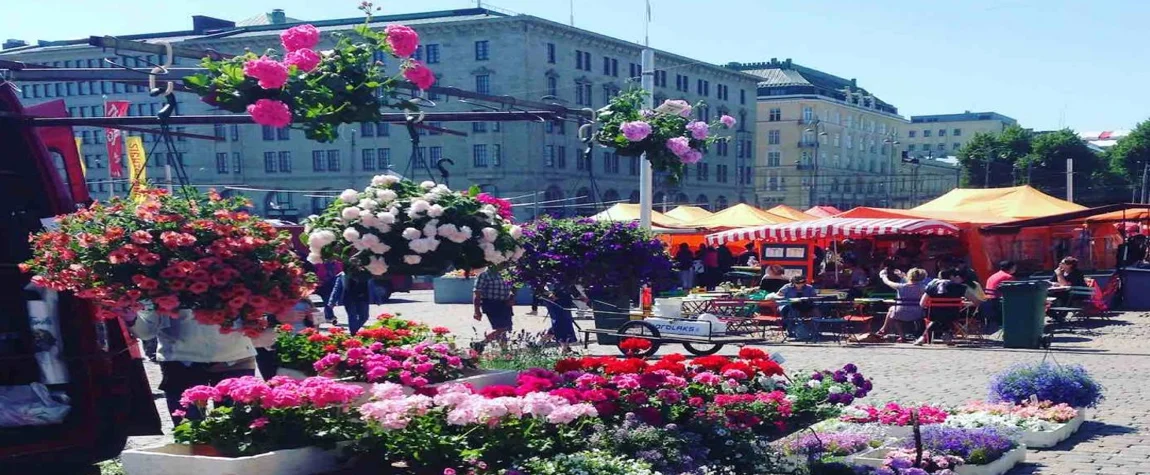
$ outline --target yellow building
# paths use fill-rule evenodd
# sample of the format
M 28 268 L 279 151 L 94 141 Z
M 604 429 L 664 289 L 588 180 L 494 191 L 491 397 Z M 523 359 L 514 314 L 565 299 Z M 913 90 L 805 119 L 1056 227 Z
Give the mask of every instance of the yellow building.
M 906 144 L 906 150 L 910 156 L 921 158 L 936 158 L 956 156 L 959 150 L 976 134 L 980 132 L 998 135 L 1008 126 L 1018 124 L 1015 119 L 993 112 L 974 112 L 966 111 L 963 113 L 915 116 L 911 117 L 910 124 L 902 141 Z

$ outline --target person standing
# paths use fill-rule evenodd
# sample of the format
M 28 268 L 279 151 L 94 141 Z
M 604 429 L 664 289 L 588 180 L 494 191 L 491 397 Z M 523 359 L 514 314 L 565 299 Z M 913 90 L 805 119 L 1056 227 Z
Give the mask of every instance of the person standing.
M 492 329 L 483 340 L 474 346 L 476 350 L 481 352 L 490 341 L 498 341 L 501 347 L 506 348 L 506 334 L 512 330 L 513 326 L 512 320 L 514 297 L 512 287 L 502 276 L 497 266 L 489 266 L 476 278 L 473 293 L 474 314 L 473 318 L 477 321 L 482 321 L 482 316 L 486 314 Z
M 345 272 L 341 272 L 336 279 L 331 295 L 326 308 L 337 306 L 344 306 L 348 319 L 348 327 L 351 335 L 355 335 L 369 319 L 370 306 L 374 296 L 374 287 L 369 279 L 363 279 L 353 278 Z
M 701 245 L 700 250 L 702 257 L 704 272 L 704 284 L 708 290 L 713 290 L 719 282 L 720 271 L 719 254 L 716 249 Z
M 314 270 L 317 276 L 318 286 L 316 292 L 324 301 L 324 311 L 325 319 L 330 323 L 335 324 L 336 318 L 332 306 L 328 304 L 338 276 L 343 272 L 342 264 L 338 261 L 328 260 L 316 266 Z
M 922 307 L 920 303 L 926 288 L 927 271 L 919 268 L 913 268 L 904 276 L 897 269 L 891 272 L 886 269 L 881 270 L 879 276 L 884 284 L 895 290 L 897 297 L 894 305 L 890 307 L 881 328 L 876 334 L 880 337 L 884 337 L 889 327 L 893 324 L 896 330 L 899 342 L 903 342 L 905 333 L 903 327 L 903 322 L 912 323 L 921 320 L 924 316 Z
M 681 243 L 675 255 L 676 266 L 679 272 L 681 285 L 683 289 L 688 291 L 694 287 L 695 278 L 694 265 L 694 256 L 687 243 Z
M 755 250 L 755 246 L 753 242 L 745 244 L 745 250 L 738 256 L 737 263 L 738 266 L 751 266 L 753 261 L 757 260 Z

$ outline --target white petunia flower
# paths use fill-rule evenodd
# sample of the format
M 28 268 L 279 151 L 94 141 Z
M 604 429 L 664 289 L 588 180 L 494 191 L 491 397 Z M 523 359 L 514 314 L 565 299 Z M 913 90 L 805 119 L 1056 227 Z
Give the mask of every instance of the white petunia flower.
M 435 204 L 430 207 L 428 211 L 428 215 L 434 218 L 442 216 L 444 212 L 444 207 L 438 204 Z
M 398 196 L 396 192 L 392 190 L 388 189 L 378 190 L 374 193 L 379 202 L 385 204 L 389 203 L 395 200 Z
M 323 259 L 321 255 L 317 253 L 309 253 L 306 260 L 310 263 L 318 265 L 323 263 Z
M 437 234 L 437 230 L 436 225 L 432 223 L 427 223 L 422 230 L 423 236 L 428 237 L 435 237 Z
M 409 265 L 415 265 L 419 264 L 422 260 L 421 256 L 417 255 L 404 255 L 404 262 Z
M 368 211 L 372 210 L 378 206 L 378 202 L 374 200 L 370 199 L 364 199 L 359 202 L 358 206 L 364 210 Z
M 375 215 L 366 212 L 361 214 L 360 219 L 360 224 L 366 227 L 375 227 L 382 223 L 380 221 Z
M 341 201 L 347 204 L 356 204 L 359 200 L 359 192 L 353 189 L 347 189 L 341 193 L 339 197 L 340 201 Z
M 333 231 L 328 229 L 324 229 L 317 232 L 320 240 L 324 246 L 331 243 L 335 242 L 337 236 Z
M 359 218 L 361 211 L 358 207 L 351 206 L 343 209 L 341 213 L 341 217 L 346 221 L 353 221 Z
M 371 257 L 370 262 L 365 268 L 373 275 L 383 275 L 388 271 L 388 267 L 384 259 L 377 257 Z
M 427 212 L 430 208 L 431 204 L 425 200 L 413 200 L 411 204 L 411 209 L 419 213 L 423 213 Z
M 375 175 L 371 180 L 371 184 L 374 186 L 386 186 L 387 184 L 386 180 L 384 175 Z
M 356 229 L 349 227 L 344 230 L 342 234 L 343 238 L 347 241 L 354 243 L 360 239 L 360 233 Z
M 384 175 L 384 181 L 386 185 L 391 185 L 399 182 L 401 180 L 397 177 L 392 175 Z
M 407 227 L 402 233 L 402 237 L 410 241 L 419 238 L 421 234 L 419 230 L 412 227 Z
M 490 227 L 486 227 L 482 229 L 482 232 L 484 241 L 489 242 L 493 242 L 497 239 L 499 232 L 495 229 Z
M 430 181 L 422 181 L 420 185 L 421 189 L 428 190 L 433 189 L 436 185 L 434 182 Z
M 327 244 L 324 240 L 320 232 L 314 232 L 308 235 L 308 243 L 310 248 L 314 249 L 323 247 Z
M 369 248 L 376 244 L 381 242 L 378 236 L 372 233 L 365 233 L 360 240 L 360 242 L 365 248 Z
M 522 235 L 522 230 L 521 226 L 515 225 L 510 225 L 508 232 L 512 238 L 519 239 Z
M 380 255 L 387 253 L 391 248 L 391 247 L 384 243 L 380 242 L 369 247 L 370 251 L 375 254 Z
M 394 224 L 395 220 L 395 214 L 388 212 L 379 212 L 376 216 L 381 223 L 389 225 Z

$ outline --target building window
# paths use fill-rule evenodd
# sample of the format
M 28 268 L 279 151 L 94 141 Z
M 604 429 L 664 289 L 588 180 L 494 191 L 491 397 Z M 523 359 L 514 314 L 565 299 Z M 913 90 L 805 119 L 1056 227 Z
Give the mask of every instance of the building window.
M 432 164 L 437 164 L 442 158 L 442 146 L 430 146 L 429 149 L 429 158 Z
M 473 133 L 483 133 L 487 132 L 487 122 L 473 122 L 472 126 Z
M 604 173 L 618 173 L 618 155 L 610 152 L 604 152 L 602 157 L 603 159 L 603 168 Z
M 592 85 L 588 82 L 576 81 L 576 104 L 579 105 L 592 106 Z
M 488 167 L 487 146 L 483 144 L 477 144 L 473 146 L 473 167 Z
M 374 137 L 375 133 L 376 124 L 374 123 L 364 122 L 366 123 L 361 123 L 361 137 Z
M 554 97 L 558 97 L 557 87 L 558 79 L 553 76 L 548 76 L 546 81 L 547 85 L 547 94 Z
M 381 122 L 376 124 L 376 136 L 381 137 L 385 137 L 390 136 L 390 124 Z
M 709 181 L 709 164 L 704 163 L 696 163 L 696 179 L 699 181 Z
M 768 121 L 774 122 L 781 121 L 781 108 L 770 108 L 768 116 Z
M 932 135 L 932 131 L 928 129 L 929 130 L 924 130 L 922 131 L 922 135 L 924 138 L 927 137 L 931 137 Z
M 547 43 L 546 49 L 547 53 L 547 62 L 550 64 L 556 64 L 556 49 L 554 43 Z
M 363 171 L 374 171 L 376 167 L 376 150 L 374 149 L 368 148 L 361 151 L 361 167 Z
M 262 136 L 264 141 L 271 141 L 275 140 L 275 128 L 266 125 L 262 127 Z
M 779 145 L 781 142 L 781 131 L 777 129 L 768 131 L 768 145 Z
M 777 151 L 770 151 L 767 155 L 767 165 L 771 167 L 779 167 L 781 164 L 781 152 Z
M 283 173 L 292 173 L 291 152 L 289 151 L 282 151 L 278 153 L 279 163 L 279 171 Z
M 340 150 L 327 150 L 327 165 L 328 171 L 337 172 L 341 171 L 341 167 Z
M 908 136 L 908 138 L 915 138 L 917 133 L 915 130 L 911 130 L 907 132 Z
M 576 69 L 584 71 L 591 71 L 591 56 L 590 52 L 580 50 L 576 50 Z
M 485 40 L 475 41 L 475 60 L 480 61 L 484 61 L 489 59 L 489 41 Z
M 655 85 L 658 87 L 667 87 L 667 76 L 666 71 L 656 70 L 654 73 L 655 81 Z
M 636 63 L 629 63 L 629 79 L 640 79 L 642 74 L 641 65 Z
M 233 152 L 232 157 L 232 168 L 234 174 L 241 174 L 242 170 L 242 155 L 238 152 Z
M 312 152 L 313 156 L 313 171 L 321 172 L 326 170 L 325 154 L 323 150 L 315 150 Z
M 492 166 L 497 167 L 501 166 L 502 162 L 502 149 L 500 144 L 493 144 L 492 147 L 492 151 L 491 155 L 492 161 Z
M 286 127 L 278 128 L 277 127 L 276 132 L 277 140 L 290 140 L 290 128 Z
M 551 168 L 555 167 L 556 162 L 556 158 L 555 156 L 556 150 L 554 145 L 546 145 L 544 148 L 544 158 L 545 166 Z
M 226 139 L 226 129 L 224 124 L 214 124 L 213 129 L 213 134 L 215 138 L 222 139 Z
M 231 140 L 234 141 L 238 141 L 239 139 L 239 129 L 238 125 L 231 125 Z
M 942 137 L 946 136 L 946 129 L 939 129 L 938 132 L 938 137 Z
M 915 151 L 916 147 L 916 145 L 914 144 L 908 144 L 907 146 L 907 150 L 908 152 L 912 152 Z
M 225 152 L 221 153 L 217 153 L 216 156 L 217 174 L 227 174 L 229 170 L 228 153 Z
M 952 144 L 952 150 L 958 150 L 961 148 L 961 144 L 957 142 L 953 143 Z
M 814 120 L 814 113 L 813 108 L 809 107 L 803 107 L 802 112 L 803 122 L 810 122 Z
M 265 173 L 276 173 L 277 171 L 276 152 L 269 151 L 264 153 L 265 169 Z
M 426 159 L 426 147 L 416 147 L 413 151 L 413 166 L 418 169 L 426 168 L 427 164 Z
M 486 74 L 482 74 L 480 75 L 476 75 L 475 79 L 476 87 L 475 89 L 477 93 L 484 94 L 490 94 L 490 76 Z
M 590 169 L 589 157 L 587 157 L 587 153 L 581 152 L 577 152 L 576 156 L 577 170 L 581 171 Z
M 391 167 L 390 148 L 379 148 L 377 150 L 378 170 L 386 170 Z
M 941 151 L 945 151 L 946 149 L 945 144 L 943 143 L 938 143 L 936 147 L 936 150 Z
M 952 136 L 957 137 L 961 136 L 961 129 L 959 128 L 955 128 L 952 132 Z
M 436 64 L 440 62 L 440 44 L 427 44 L 426 47 L 426 64 Z
M 618 60 L 604 56 L 603 59 L 603 75 L 618 77 Z
M 557 167 L 560 169 L 566 169 L 566 146 L 558 146 L 556 154 Z

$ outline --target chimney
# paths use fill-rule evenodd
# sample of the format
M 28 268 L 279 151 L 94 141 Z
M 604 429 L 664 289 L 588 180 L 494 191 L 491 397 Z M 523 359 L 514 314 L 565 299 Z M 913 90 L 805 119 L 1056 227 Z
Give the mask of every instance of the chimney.
M 27 42 L 22 40 L 16 39 L 7 39 L 2 45 L 1 49 L 9 49 L 27 46 L 28 44 Z
M 272 24 L 282 24 L 286 23 L 286 15 L 284 9 L 273 9 L 270 15 L 270 19 Z
M 789 70 L 793 69 L 792 66 L 792 62 L 791 58 L 787 58 L 784 63 L 784 67 L 783 69 Z

